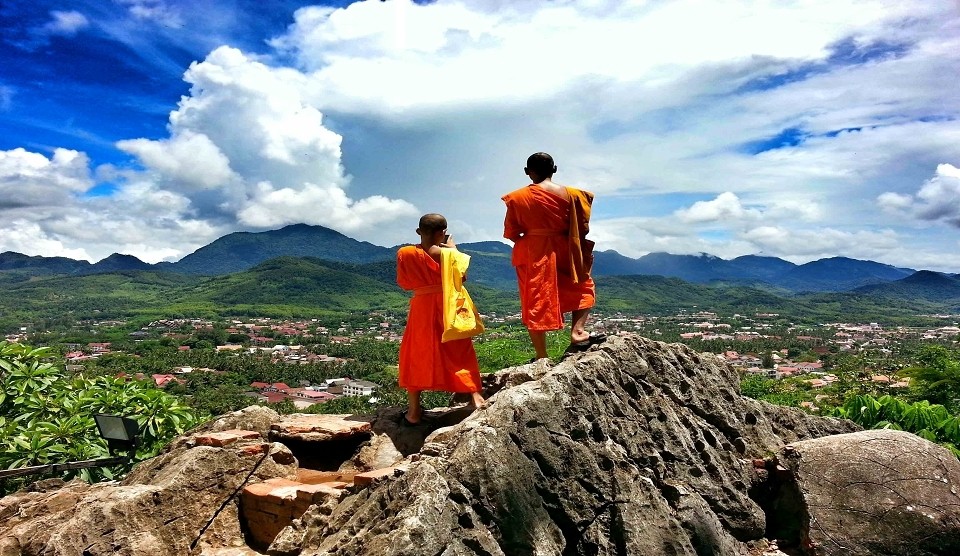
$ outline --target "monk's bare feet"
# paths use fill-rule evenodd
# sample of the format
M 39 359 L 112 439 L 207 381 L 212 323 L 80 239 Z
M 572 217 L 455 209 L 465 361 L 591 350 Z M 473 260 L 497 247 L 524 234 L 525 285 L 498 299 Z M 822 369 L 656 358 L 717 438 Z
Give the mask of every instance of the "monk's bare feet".
M 475 392 L 471 394 L 471 406 L 477 409 L 484 407 L 488 404 L 479 392 Z
M 403 415 L 401 424 L 409 426 L 419 425 L 421 421 L 422 417 L 422 411 L 418 406 L 416 409 L 411 408 Z

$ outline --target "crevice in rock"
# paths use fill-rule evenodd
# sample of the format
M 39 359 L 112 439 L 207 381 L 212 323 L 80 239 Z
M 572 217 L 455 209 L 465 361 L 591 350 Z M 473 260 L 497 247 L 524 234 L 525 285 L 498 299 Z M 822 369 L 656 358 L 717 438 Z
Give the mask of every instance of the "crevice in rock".
M 338 438 L 320 441 L 309 441 L 290 439 L 285 439 L 281 442 L 292 452 L 297 459 L 301 468 L 311 469 L 321 471 L 336 471 L 347 461 L 353 458 L 363 444 L 369 441 L 371 437 L 371 433 L 358 433 L 344 438 Z
M 756 469 L 759 478 L 748 490 L 748 496 L 763 510 L 766 520 L 765 538 L 777 540 L 779 546 L 786 549 L 799 547 L 805 537 L 811 519 L 805 505 L 804 498 L 794 477 L 789 471 L 777 465 L 776 460 L 767 460 L 763 469 Z
M 481 543 L 477 540 L 469 537 L 465 537 L 462 541 L 464 546 L 472 551 L 476 554 L 480 556 L 495 556 L 484 548 Z

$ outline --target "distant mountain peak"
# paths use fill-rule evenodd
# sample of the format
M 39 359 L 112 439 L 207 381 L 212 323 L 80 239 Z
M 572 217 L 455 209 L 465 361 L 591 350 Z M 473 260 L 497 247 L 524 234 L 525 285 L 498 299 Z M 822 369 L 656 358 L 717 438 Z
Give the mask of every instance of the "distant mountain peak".
M 926 270 L 921 270 L 899 281 L 905 283 L 945 284 L 949 284 L 960 285 L 960 283 L 954 278 L 942 273 Z

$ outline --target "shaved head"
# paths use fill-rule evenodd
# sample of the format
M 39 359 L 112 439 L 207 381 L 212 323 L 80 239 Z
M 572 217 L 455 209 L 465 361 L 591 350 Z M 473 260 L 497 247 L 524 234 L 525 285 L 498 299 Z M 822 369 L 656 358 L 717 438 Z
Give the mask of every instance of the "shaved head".
M 418 228 L 421 233 L 428 234 L 443 230 L 447 228 L 447 222 L 444 216 L 436 213 L 429 213 L 424 215 L 420 218 Z
M 535 174 L 537 178 L 541 179 L 551 178 L 556 171 L 556 166 L 551 155 L 544 152 L 538 152 L 528 157 L 525 170 L 529 173 Z

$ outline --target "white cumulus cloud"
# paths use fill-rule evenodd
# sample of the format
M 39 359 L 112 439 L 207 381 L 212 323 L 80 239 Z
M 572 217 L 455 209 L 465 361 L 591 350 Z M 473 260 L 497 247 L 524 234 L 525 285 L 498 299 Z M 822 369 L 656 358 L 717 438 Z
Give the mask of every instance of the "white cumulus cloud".
M 920 221 L 941 222 L 960 229 L 960 169 L 948 163 L 938 164 L 934 176 L 927 180 L 915 194 L 907 194 L 891 192 L 886 192 L 877 197 L 877 201 L 881 208 L 896 214 L 907 214 Z
M 93 185 L 89 170 L 89 160 L 85 154 L 67 149 L 56 149 L 51 157 L 27 151 L 21 147 L 7 151 L 0 151 L 0 209 L 14 207 L 62 206 L 72 195 L 85 191 Z
M 228 183 L 234 175 L 230 168 L 229 160 L 209 138 L 202 134 L 187 130 L 167 140 L 153 141 L 142 139 L 120 141 L 117 146 L 122 150 L 138 157 L 146 167 L 164 177 L 167 182 L 188 189 L 210 189 L 220 187 Z
M 91 25 L 86 16 L 77 11 L 66 11 L 54 10 L 50 12 L 51 20 L 43 26 L 42 31 L 47 34 L 69 36 L 73 36 L 80 30 Z
M 232 218 L 243 227 L 266 228 L 301 222 L 326 226 L 343 231 L 372 230 L 377 224 L 416 212 L 410 203 L 377 195 L 351 199 L 347 192 L 349 181 L 341 161 L 341 136 L 325 127 L 323 114 L 303 98 L 302 91 L 306 77 L 295 70 L 269 67 L 235 49 L 223 47 L 212 52 L 203 62 L 193 64 L 184 77 L 193 85 L 190 96 L 183 98 L 178 109 L 170 115 L 171 138 L 167 140 L 138 139 L 120 142 L 119 147 L 137 156 L 148 170 L 140 179 L 151 179 L 158 188 L 179 192 L 190 200 L 190 213 L 198 217 Z
M 762 217 L 762 212 L 756 209 L 744 207 L 737 195 L 731 192 L 723 192 L 714 199 L 709 201 L 698 201 L 688 208 L 678 210 L 674 213 L 680 220 L 690 223 L 698 223 L 721 222 L 733 223 L 737 221 L 752 220 Z

